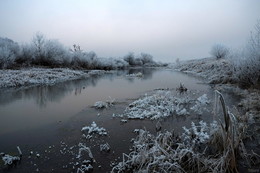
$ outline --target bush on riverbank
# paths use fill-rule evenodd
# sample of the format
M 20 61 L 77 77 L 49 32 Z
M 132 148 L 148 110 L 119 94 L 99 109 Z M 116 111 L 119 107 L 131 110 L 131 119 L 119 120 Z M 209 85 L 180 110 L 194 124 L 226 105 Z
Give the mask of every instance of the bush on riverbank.
M 0 69 L 11 69 L 25 67 L 48 67 L 52 68 L 63 67 L 67 67 L 75 69 L 97 69 L 102 70 L 121 69 L 132 66 L 161 66 L 164 64 L 156 63 L 151 55 L 144 53 L 136 56 L 132 53 L 127 54 L 124 58 L 101 58 L 97 56 L 95 52 L 86 52 L 82 50 L 79 45 L 73 45 L 73 49 L 68 49 L 62 45 L 59 41 L 56 40 L 46 39 L 42 34 L 38 33 L 33 37 L 32 43 L 28 44 L 20 45 L 12 40 L 7 38 L 0 38 Z
M 229 58 L 231 63 L 233 67 L 233 76 L 238 82 L 241 86 L 247 88 L 251 86 L 258 87 L 260 86 L 260 19 L 255 26 L 255 31 L 251 32 L 251 36 L 249 41 L 245 48 L 241 51 L 238 51 L 238 53 L 233 53 Z

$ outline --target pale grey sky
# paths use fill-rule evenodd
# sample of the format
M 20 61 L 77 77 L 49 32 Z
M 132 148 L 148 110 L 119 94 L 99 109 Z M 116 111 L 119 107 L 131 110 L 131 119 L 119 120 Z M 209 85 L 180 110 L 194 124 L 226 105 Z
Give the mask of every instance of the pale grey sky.
M 20 43 L 26 43 L 30 42 L 34 34 L 39 31 L 44 34 L 47 38 L 56 39 L 68 47 L 74 44 L 79 44 L 84 50 L 89 51 L 94 50 L 99 56 L 106 57 L 114 57 L 123 56 L 129 52 L 133 52 L 137 53 L 144 52 L 152 54 L 156 60 L 165 62 L 173 61 L 177 58 L 184 59 L 199 58 L 208 57 L 210 49 L 214 43 L 220 43 L 235 48 L 245 44 L 257 20 L 260 19 L 260 0 L 41 0 L 0 0 L 0 37 L 8 37 Z

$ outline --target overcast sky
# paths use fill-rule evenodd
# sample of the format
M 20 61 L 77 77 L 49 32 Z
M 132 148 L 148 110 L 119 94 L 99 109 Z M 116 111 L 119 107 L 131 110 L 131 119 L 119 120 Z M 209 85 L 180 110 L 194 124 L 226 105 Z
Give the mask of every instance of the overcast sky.
M 129 52 L 136 52 L 134 53 L 146 52 L 152 54 L 156 59 L 164 62 L 175 61 L 176 58 L 184 59 L 188 59 L 208 57 L 210 49 L 214 43 L 221 43 L 230 47 L 236 48 L 244 44 L 247 40 L 257 20 L 260 19 L 260 0 L 91 0 L 0 0 L 0 37 L 8 37 L 20 43 L 29 43 L 36 32 L 42 32 L 47 38 L 56 39 L 68 47 L 74 44 L 78 44 L 86 51 L 95 51 L 100 57 L 114 57 L 123 56 Z

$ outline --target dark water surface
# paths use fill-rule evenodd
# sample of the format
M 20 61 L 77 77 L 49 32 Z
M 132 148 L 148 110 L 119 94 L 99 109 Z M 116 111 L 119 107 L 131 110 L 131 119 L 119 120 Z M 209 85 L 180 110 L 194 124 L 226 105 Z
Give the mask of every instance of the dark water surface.
M 131 132 L 137 128 L 144 128 L 155 133 L 155 126 L 156 122 L 148 120 L 131 120 L 124 124 L 120 123 L 120 118 L 112 118 L 112 113 L 122 113 L 126 106 L 134 99 L 147 92 L 160 88 L 177 88 L 182 82 L 189 90 L 190 94 L 195 93 L 207 93 L 211 99 L 213 95 L 213 91 L 209 85 L 203 84 L 203 81 L 181 73 L 163 69 L 132 69 L 128 71 L 120 71 L 109 74 L 92 76 L 91 78 L 66 82 L 50 86 L 39 86 L 26 89 L 12 90 L 0 90 L 0 152 L 17 154 L 16 146 L 19 145 L 24 154 L 22 162 L 18 166 L 7 171 L 8 172 L 76 172 L 75 165 L 77 161 L 73 155 L 68 153 L 62 155 L 60 150 L 65 150 L 71 147 L 70 151 L 78 152 L 78 143 L 82 142 L 87 146 L 91 148 L 96 161 L 94 165 L 94 172 L 108 172 L 110 169 L 110 162 L 116 159 L 120 159 L 122 152 L 129 152 L 129 147 L 131 146 L 130 139 L 137 135 Z M 92 121 L 96 121 L 97 125 L 107 129 L 109 135 L 106 137 L 100 137 L 87 141 L 81 137 L 81 128 L 86 125 L 90 125 Z M 189 125 L 191 121 L 199 119 L 196 117 L 170 117 L 162 122 L 164 129 L 180 129 L 185 125 Z M 105 101 L 110 97 L 118 102 L 115 106 L 104 110 L 96 110 L 90 107 L 97 101 Z M 111 151 L 108 153 L 101 153 L 98 145 L 106 142 L 110 143 Z M 129 78 L 124 75 L 138 72 L 143 72 L 144 78 Z M 40 154 L 40 158 L 36 158 L 35 152 Z M 30 150 L 34 152 L 32 156 L 29 155 Z

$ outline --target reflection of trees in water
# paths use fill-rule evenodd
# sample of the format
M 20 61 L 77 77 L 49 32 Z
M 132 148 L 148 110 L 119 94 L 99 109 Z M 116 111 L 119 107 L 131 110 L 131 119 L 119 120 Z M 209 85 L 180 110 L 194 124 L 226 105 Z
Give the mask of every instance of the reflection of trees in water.
M 107 76 L 105 75 L 102 76 L 98 75 L 94 75 L 89 78 L 78 80 L 69 81 L 61 83 L 56 84 L 51 86 L 38 86 L 32 87 L 25 89 L 18 89 L 20 90 L 14 89 L 4 90 L 0 91 L 0 105 L 5 105 L 12 102 L 16 100 L 23 100 L 27 99 L 27 100 L 31 99 L 35 100 L 35 101 L 39 107 L 46 107 L 47 103 L 50 102 L 57 102 L 61 100 L 67 95 L 72 93 L 73 91 L 76 96 L 80 94 L 82 89 L 87 87 L 90 86 L 96 86 L 99 79 L 104 78 Z
M 0 93 L 0 105 L 5 105 L 14 101 L 17 100 L 33 99 L 39 107 L 46 107 L 48 102 L 58 102 L 62 100 L 65 96 L 74 92 L 75 95 L 80 95 L 82 90 L 83 89 L 89 87 L 87 86 L 91 86 L 95 87 L 100 79 L 104 78 L 108 79 L 112 81 L 118 76 L 124 76 L 127 74 L 137 73 L 140 72 L 144 74 L 144 76 L 141 80 L 146 80 L 152 78 L 153 73 L 157 70 L 148 68 L 147 69 L 143 68 L 138 69 L 136 68 L 137 69 L 122 70 L 102 75 L 93 75 L 90 77 L 85 79 L 69 81 L 61 83 L 56 84 L 51 86 L 38 86 L 32 87 L 25 89 L 11 89 L 1 90 Z M 135 80 L 132 78 L 127 78 L 127 80 Z

